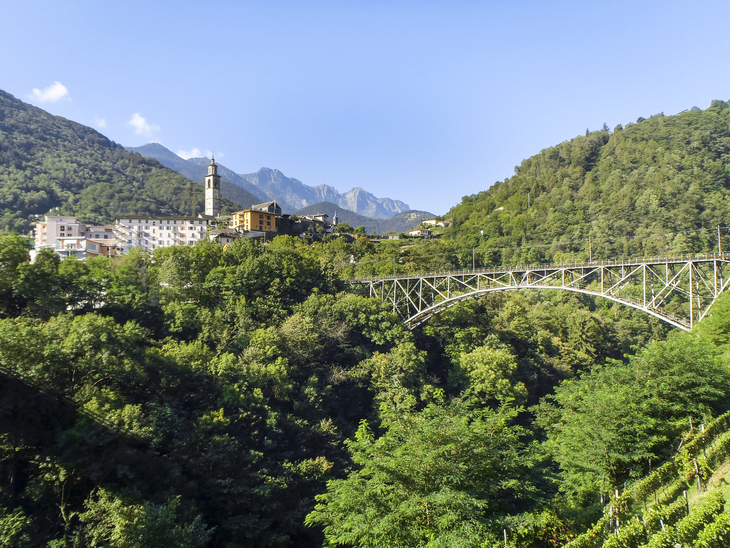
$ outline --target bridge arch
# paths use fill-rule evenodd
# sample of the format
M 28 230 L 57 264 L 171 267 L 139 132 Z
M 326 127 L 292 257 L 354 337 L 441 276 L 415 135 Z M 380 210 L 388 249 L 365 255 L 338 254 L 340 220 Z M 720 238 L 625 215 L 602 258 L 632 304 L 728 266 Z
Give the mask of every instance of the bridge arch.
M 594 296 L 608 299 L 614 302 L 640 310 L 649 314 L 673 326 L 686 331 L 691 329 L 668 315 L 646 309 L 636 303 L 614 297 L 601 294 L 593 291 L 571 288 L 562 288 L 551 286 L 532 286 L 528 288 L 522 287 L 509 287 L 480 290 L 446 299 L 406 319 L 405 322 L 410 330 L 426 322 L 432 317 L 462 302 L 476 298 L 480 296 L 498 292 L 515 291 L 530 289 L 537 289 L 562 290 Z
M 422 274 L 353 279 L 348 283 L 366 287 L 370 296 L 392 303 L 393 309 L 410 328 L 420 325 L 434 315 L 460 302 L 494 292 L 528 289 L 558 289 L 604 298 L 642 311 L 680 329 L 689 330 L 707 315 L 715 301 L 730 285 L 730 253 L 689 257 L 642 259 L 563 265 L 544 265 Z

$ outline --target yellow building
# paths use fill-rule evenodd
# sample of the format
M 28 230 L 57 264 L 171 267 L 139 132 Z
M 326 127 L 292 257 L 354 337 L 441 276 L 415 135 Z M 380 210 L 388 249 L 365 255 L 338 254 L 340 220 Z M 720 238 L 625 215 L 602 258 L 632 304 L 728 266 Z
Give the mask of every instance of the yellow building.
M 281 214 L 281 210 L 275 201 L 266 203 L 254 205 L 249 209 L 236 212 L 232 214 L 231 222 L 229 226 L 239 231 L 249 231 L 276 232 L 276 216 Z

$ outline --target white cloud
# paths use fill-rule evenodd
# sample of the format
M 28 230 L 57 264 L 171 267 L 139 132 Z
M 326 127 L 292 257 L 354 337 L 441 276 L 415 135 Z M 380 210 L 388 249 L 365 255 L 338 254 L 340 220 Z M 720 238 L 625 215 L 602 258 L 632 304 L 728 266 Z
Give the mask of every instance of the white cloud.
M 181 149 L 178 150 L 177 155 L 184 159 L 197 158 L 203 157 L 210 158 L 214 153 L 217 158 L 223 158 L 225 153 L 219 152 L 214 152 L 210 150 L 201 151 L 201 150 L 197 148 L 193 148 L 188 151 Z
M 134 113 L 128 124 L 134 127 L 136 134 L 143 135 L 150 138 L 156 133 L 160 131 L 160 126 L 153 124 L 148 123 L 146 119 L 139 114 L 141 113 Z
M 178 150 L 177 155 L 186 160 L 190 158 L 200 157 L 201 155 L 201 151 L 197 148 L 193 148 L 192 150 L 186 151 L 182 149 Z
M 95 117 L 95 123 L 98 128 L 105 128 L 106 126 L 106 120 L 103 118 Z
M 34 88 L 30 96 L 39 102 L 43 103 L 48 102 L 56 102 L 62 99 L 70 100 L 68 90 L 64 85 L 57 81 L 51 85 L 42 90 Z

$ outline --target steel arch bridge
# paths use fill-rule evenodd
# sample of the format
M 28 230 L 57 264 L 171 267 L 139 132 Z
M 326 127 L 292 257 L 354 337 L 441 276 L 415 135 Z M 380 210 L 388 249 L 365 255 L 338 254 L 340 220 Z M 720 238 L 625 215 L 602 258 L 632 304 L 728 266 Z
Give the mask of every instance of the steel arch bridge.
M 411 329 L 423 323 L 433 316 L 460 302 L 493 292 L 530 289 L 559 289 L 605 298 L 646 312 L 678 328 L 688 331 L 707 315 L 715 301 L 730 284 L 730 254 L 723 254 L 669 258 L 635 259 L 577 264 L 525 266 L 351 279 L 348 283 L 360 287 L 372 297 L 391 303 L 393 309 Z

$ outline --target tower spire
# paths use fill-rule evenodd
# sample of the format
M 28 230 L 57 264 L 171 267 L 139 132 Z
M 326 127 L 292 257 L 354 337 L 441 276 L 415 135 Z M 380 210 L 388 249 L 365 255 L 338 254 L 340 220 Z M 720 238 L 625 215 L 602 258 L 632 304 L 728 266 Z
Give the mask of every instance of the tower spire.
M 205 215 L 216 217 L 220 214 L 220 177 L 217 172 L 217 166 L 215 162 L 214 154 L 211 151 L 211 162 L 208 167 L 208 173 L 205 178 Z

